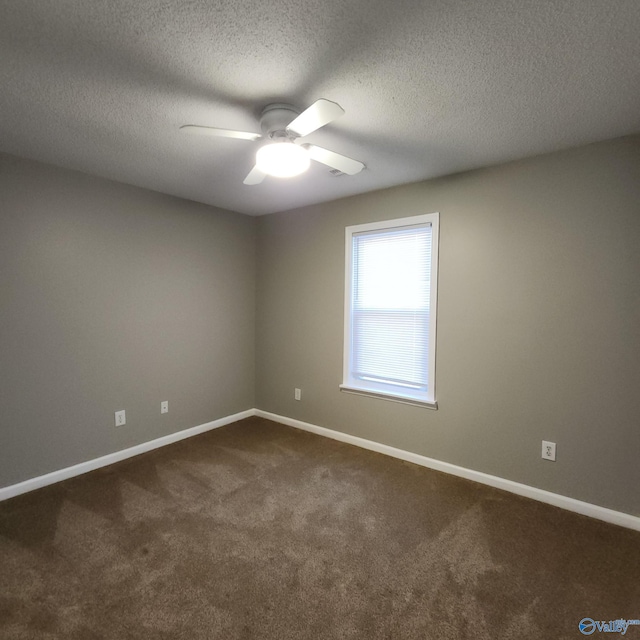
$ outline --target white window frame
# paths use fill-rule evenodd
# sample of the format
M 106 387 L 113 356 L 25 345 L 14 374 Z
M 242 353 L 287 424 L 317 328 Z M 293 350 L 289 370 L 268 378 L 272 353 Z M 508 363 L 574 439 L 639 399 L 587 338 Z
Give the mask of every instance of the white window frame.
M 437 409 L 435 390 L 436 342 L 437 301 L 439 227 L 439 212 L 409 217 L 351 226 L 345 228 L 345 288 L 343 382 L 340 386 L 341 391 L 374 397 L 433 409 Z M 353 236 L 360 233 L 381 230 L 388 230 L 421 225 L 431 225 L 432 233 L 431 261 L 430 306 L 428 337 L 429 344 L 428 355 L 428 388 L 426 392 L 401 392 L 396 389 L 387 388 L 382 383 L 368 383 L 354 378 L 351 374 L 351 365 L 353 358 L 352 335 L 352 293 L 353 271 Z

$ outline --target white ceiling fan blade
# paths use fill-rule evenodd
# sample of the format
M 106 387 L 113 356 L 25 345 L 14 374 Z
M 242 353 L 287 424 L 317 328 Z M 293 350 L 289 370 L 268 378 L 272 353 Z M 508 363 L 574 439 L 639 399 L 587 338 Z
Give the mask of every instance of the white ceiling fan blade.
M 261 134 L 210 127 L 195 125 L 184 125 L 179 128 L 183 132 L 192 134 L 203 135 L 218 137 L 224 137 L 254 141 L 262 137 Z
M 255 185 L 259 184 L 263 181 L 266 176 L 266 174 L 261 171 L 256 164 L 246 177 L 243 182 L 246 185 Z
M 320 128 L 344 114 L 344 110 L 337 103 L 324 99 L 319 99 L 299 115 L 286 127 L 286 131 L 297 135 L 303 137 Z
M 311 158 L 330 167 L 349 175 L 354 175 L 360 172 L 366 166 L 361 162 L 329 150 L 310 144 L 304 144 L 303 146 L 308 152 Z

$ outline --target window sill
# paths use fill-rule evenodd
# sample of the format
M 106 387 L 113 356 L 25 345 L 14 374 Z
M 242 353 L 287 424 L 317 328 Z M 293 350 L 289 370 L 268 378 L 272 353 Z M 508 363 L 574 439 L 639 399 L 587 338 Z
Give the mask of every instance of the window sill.
M 340 385 L 339 388 L 341 392 L 372 397 L 384 400 L 421 407 L 433 410 L 437 410 L 438 408 L 437 402 L 433 401 L 419 400 L 402 396 L 372 391 L 355 387 L 344 385 Z

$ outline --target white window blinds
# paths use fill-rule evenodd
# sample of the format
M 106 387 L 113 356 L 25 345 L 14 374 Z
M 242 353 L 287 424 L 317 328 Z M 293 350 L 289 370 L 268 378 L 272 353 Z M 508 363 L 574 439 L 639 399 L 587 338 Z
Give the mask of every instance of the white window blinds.
M 347 334 L 348 349 L 344 384 L 379 393 L 387 393 L 422 400 L 433 400 L 431 373 L 433 363 L 431 338 L 434 334 L 432 321 L 432 305 L 433 225 L 428 221 L 420 224 L 368 229 L 368 225 L 352 228 L 351 238 L 350 293 L 348 301 Z

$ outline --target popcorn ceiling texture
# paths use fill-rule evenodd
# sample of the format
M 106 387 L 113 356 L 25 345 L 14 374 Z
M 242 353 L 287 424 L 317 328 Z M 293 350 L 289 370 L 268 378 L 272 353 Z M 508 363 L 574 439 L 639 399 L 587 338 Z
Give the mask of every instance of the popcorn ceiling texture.
M 110 0 L 100 3 L 77 0 L 0 0 L 0 150 L 248 214 L 267 213 L 624 135 L 640 131 L 640 3 L 635 0 L 617 0 L 614 4 L 597 0 L 477 0 L 473 3 L 448 0 L 353 0 L 265 0 L 257 2 L 222 0 Z M 179 126 L 188 123 L 258 131 L 258 114 L 268 102 L 287 101 L 302 109 L 321 96 L 345 107 L 346 115 L 307 140 L 364 161 L 368 169 L 354 177 L 332 177 L 327 168 L 317 164 L 307 174 L 287 182 L 269 179 L 256 188 L 241 183 L 253 164 L 257 143 L 181 135 Z

